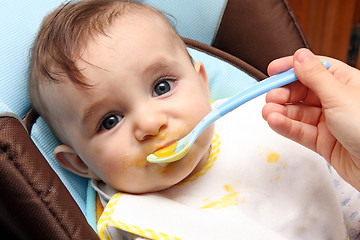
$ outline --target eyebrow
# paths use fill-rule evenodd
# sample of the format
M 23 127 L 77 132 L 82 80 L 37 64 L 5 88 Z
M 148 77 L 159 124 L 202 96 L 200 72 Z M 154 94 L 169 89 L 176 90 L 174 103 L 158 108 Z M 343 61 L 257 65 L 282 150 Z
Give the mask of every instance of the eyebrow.
M 169 69 L 175 65 L 174 63 L 169 62 L 166 60 L 162 59 L 162 60 L 155 62 L 157 63 L 152 64 L 145 69 L 143 73 L 145 74 L 143 75 L 151 75 L 155 73 L 160 70 L 167 69 Z
M 107 97 L 105 97 L 96 102 L 92 104 L 87 108 L 84 110 L 82 120 L 82 124 L 84 125 L 88 124 L 88 123 L 93 116 L 101 109 L 109 102 L 109 98 Z

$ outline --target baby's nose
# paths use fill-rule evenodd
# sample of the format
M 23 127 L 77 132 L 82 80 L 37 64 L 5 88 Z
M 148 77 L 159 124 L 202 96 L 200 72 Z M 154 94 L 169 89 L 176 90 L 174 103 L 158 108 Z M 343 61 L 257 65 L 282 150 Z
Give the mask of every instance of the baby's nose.
M 135 137 L 140 141 L 146 140 L 150 137 L 158 135 L 161 131 L 167 127 L 167 116 L 164 114 L 160 112 L 156 111 L 151 111 L 151 109 L 147 109 L 146 111 L 143 111 L 143 114 L 137 116 L 135 120 L 136 121 L 135 126 Z

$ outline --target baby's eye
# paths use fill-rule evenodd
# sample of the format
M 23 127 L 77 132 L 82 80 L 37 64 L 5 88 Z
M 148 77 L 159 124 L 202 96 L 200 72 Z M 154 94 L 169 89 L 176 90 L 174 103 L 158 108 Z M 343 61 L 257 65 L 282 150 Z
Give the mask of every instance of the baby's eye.
M 161 96 L 162 95 L 168 92 L 172 89 L 174 82 L 174 80 L 172 79 L 162 79 L 164 80 L 160 80 L 154 87 L 153 92 L 153 97 Z
M 102 122 L 100 128 L 102 130 L 109 130 L 116 126 L 122 119 L 122 116 L 115 114 L 114 114 L 106 117 Z

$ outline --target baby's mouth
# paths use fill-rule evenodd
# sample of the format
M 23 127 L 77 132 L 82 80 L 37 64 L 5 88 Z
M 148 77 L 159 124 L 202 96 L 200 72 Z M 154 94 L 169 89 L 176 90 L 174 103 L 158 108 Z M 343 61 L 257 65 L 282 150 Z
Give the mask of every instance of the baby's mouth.
M 164 158 L 169 157 L 174 154 L 175 154 L 175 150 L 178 146 L 178 142 L 188 134 L 187 131 L 191 132 L 192 127 L 189 130 L 189 125 L 184 125 L 186 126 L 179 127 L 174 130 L 176 131 L 164 131 L 159 134 L 156 138 L 152 146 L 153 146 L 152 152 L 146 157 L 153 156 L 152 158 Z
M 177 146 L 178 141 L 174 140 L 170 142 L 157 149 L 157 150 L 153 152 L 154 155 L 158 157 L 162 157 L 167 156 L 173 153 L 174 151 Z

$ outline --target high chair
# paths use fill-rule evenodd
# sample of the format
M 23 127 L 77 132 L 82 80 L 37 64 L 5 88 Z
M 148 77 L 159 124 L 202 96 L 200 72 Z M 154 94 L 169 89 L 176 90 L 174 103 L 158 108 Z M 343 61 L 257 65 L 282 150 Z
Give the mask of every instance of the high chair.
M 52 134 L 43 121 L 31 108 L 27 92 L 28 59 L 31 46 L 42 19 L 47 13 L 62 3 L 62 0 L 35 0 L 29 1 L 5 0 L 0 9 L 0 144 L 1 151 L 0 160 L 0 187 L 1 191 L 0 204 L 0 223 L 2 234 L 10 239 L 97 239 L 96 227 L 96 194 L 89 184 L 89 180 L 76 176 L 62 168 L 53 158 L 53 150 L 59 142 Z M 171 0 L 146 0 L 143 1 L 168 13 L 177 30 L 187 43 L 190 53 L 195 60 L 203 61 L 209 77 L 211 97 L 214 100 L 229 96 L 265 78 L 267 65 L 274 59 L 294 53 L 298 48 L 309 47 L 300 27 L 291 9 L 287 0 L 261 0 L 257 1 L 247 0 L 185 0 L 181 1 Z

